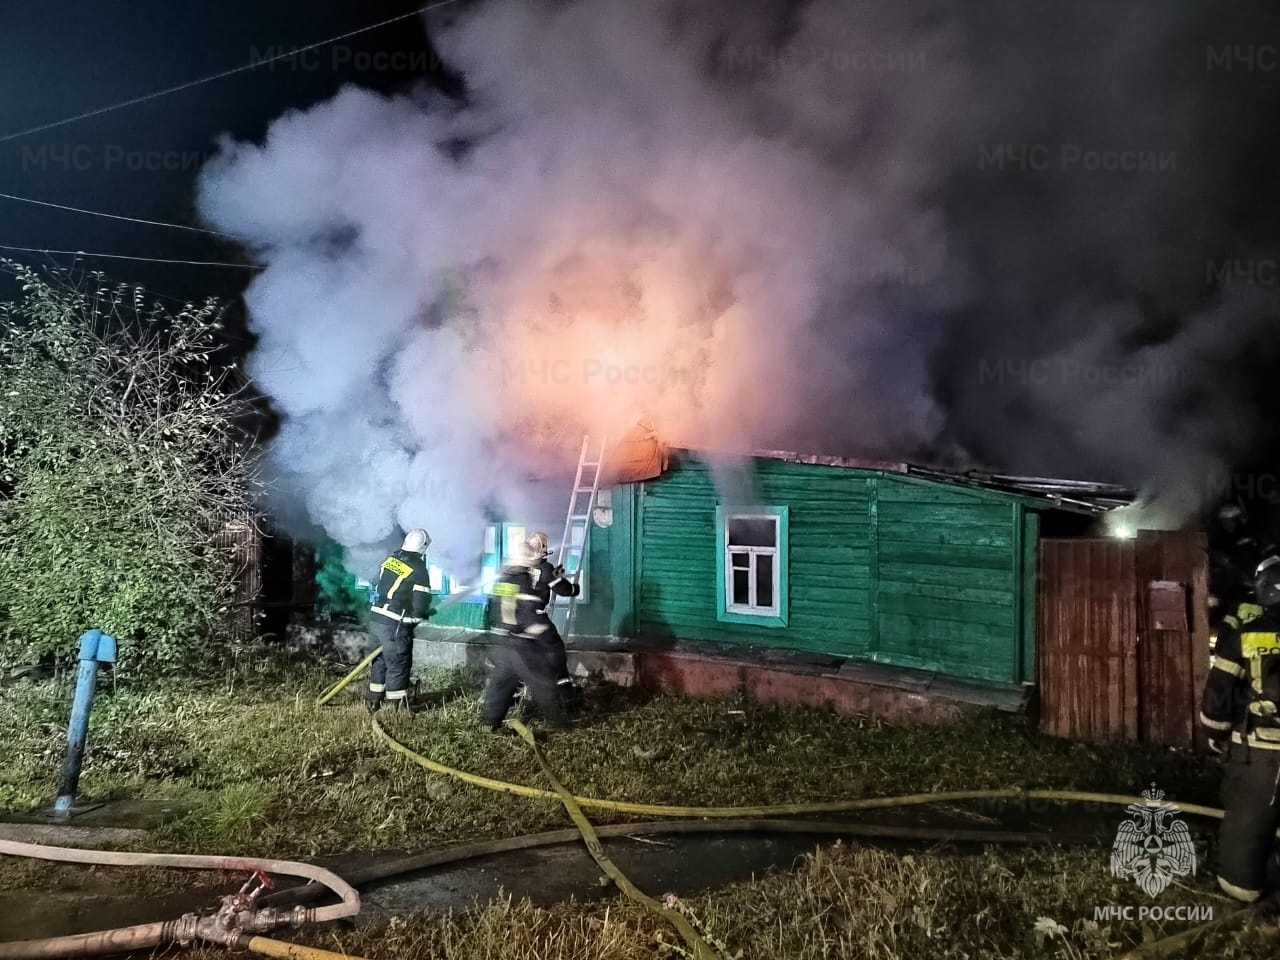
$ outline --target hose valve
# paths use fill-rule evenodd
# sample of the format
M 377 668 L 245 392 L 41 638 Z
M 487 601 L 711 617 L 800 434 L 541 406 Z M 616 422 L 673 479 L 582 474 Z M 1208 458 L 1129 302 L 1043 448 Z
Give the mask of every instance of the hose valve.
M 216 921 L 219 926 L 227 930 L 244 929 L 246 921 L 251 921 L 254 915 L 256 902 L 263 892 L 270 890 L 273 886 L 271 879 L 260 870 L 255 870 L 238 892 L 222 898 L 222 905 L 217 914 Z

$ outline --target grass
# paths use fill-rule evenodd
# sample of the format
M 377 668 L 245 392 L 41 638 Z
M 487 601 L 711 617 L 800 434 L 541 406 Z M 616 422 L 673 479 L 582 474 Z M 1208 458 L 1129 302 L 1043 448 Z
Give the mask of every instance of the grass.
M 740 960 L 902 960 L 906 958 L 1063 958 L 1069 960 L 1109 957 L 1144 940 L 1177 932 L 1178 924 L 1141 925 L 1133 921 L 1094 922 L 1095 905 L 1139 905 L 1145 896 L 1133 884 L 1080 879 L 1103 876 L 1099 851 L 1001 851 L 962 856 L 929 853 L 908 855 L 838 844 L 809 855 L 799 867 L 676 903 L 706 937 Z M 298 940 L 332 950 L 383 960 L 644 960 L 687 957 L 688 953 L 663 922 L 624 900 L 588 905 L 570 902 L 546 909 L 503 898 L 466 913 L 438 916 L 418 914 L 357 931 L 319 930 Z M 1274 958 L 1280 938 L 1273 921 L 1204 943 L 1201 955 L 1234 958 Z M 1224 899 L 1202 889 L 1177 888 L 1161 900 L 1165 906 L 1211 904 L 1218 910 L 1228 909 Z M 215 950 L 195 950 L 192 960 L 213 960 L 224 955 Z
M 427 773 L 378 744 L 354 689 L 323 709 L 313 699 L 343 671 L 337 666 L 260 658 L 215 684 L 113 692 L 107 683 L 94 709 L 81 793 L 89 797 L 184 798 L 191 812 L 150 834 L 139 848 L 313 859 L 353 851 L 405 850 L 561 828 L 567 823 L 558 803 L 507 797 Z M 809 708 L 778 709 L 720 699 L 683 699 L 601 686 L 590 690 L 587 720 L 569 732 L 540 731 L 548 760 L 564 782 L 580 794 L 648 802 L 742 805 L 813 801 L 1013 786 L 1136 792 L 1154 780 L 1179 800 L 1217 805 L 1215 767 L 1181 752 L 1120 746 L 1092 747 L 1039 736 L 1022 718 L 986 713 L 955 727 L 901 726 Z M 1001 850 L 980 855 L 900 854 L 847 845 L 817 854 L 801 867 L 685 903 L 708 933 L 748 958 L 1073 957 L 1107 956 L 1112 942 L 1134 943 L 1145 934 L 1135 921 L 1091 928 L 1094 906 L 1141 902 L 1137 885 L 1111 880 L 1105 850 Z M 522 959 L 680 957 L 674 933 L 623 901 L 545 909 L 501 900 L 460 916 L 401 918 L 387 929 L 340 934 L 343 948 L 373 957 Z M 385 721 L 390 733 L 433 759 L 500 779 L 542 786 L 536 764 L 524 743 L 481 730 L 475 678 L 435 673 L 424 686 L 458 691 L 440 707 L 411 718 L 391 714 Z M 0 719 L 0 811 L 29 808 L 52 797 L 70 700 L 66 684 L 22 682 L 4 688 Z M 66 881 L 66 871 L 0 859 L 0 889 L 51 887 Z M 1205 862 L 1194 885 L 1166 893 L 1160 902 L 1226 905 L 1211 888 L 1212 867 Z M 120 871 L 120 885 L 143 891 L 192 881 L 153 871 Z M 1217 945 L 1220 956 L 1246 956 L 1255 931 Z M 1273 931 L 1261 941 L 1276 956 L 1280 941 Z M 316 944 L 333 946 L 333 931 L 316 934 Z M 635 819 L 592 812 L 595 821 Z

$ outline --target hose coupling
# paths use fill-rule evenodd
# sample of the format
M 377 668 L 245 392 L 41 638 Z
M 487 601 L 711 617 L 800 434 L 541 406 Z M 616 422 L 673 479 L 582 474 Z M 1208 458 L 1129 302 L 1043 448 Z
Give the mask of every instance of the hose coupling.
M 163 933 L 163 939 L 177 943 L 184 947 L 193 944 L 200 936 L 202 918 L 194 913 L 187 913 L 175 920 L 169 921 L 165 926 Z

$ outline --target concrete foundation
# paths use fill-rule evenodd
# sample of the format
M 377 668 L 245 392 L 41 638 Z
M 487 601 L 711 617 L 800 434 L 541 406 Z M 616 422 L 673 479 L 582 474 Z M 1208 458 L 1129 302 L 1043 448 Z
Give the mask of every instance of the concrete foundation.
M 780 650 L 734 650 L 709 644 L 601 639 L 576 641 L 568 646 L 568 665 L 573 676 L 599 680 L 625 687 L 642 686 L 658 691 L 689 696 L 738 696 L 757 703 L 827 707 L 846 715 L 864 715 L 909 722 L 953 722 L 980 708 L 1021 711 L 1030 688 L 979 684 L 876 664 L 788 655 Z M 414 668 L 429 666 L 485 672 L 491 667 L 490 650 L 497 640 L 483 631 L 422 627 L 414 641 Z M 308 627 L 303 645 L 344 651 L 352 662 L 359 658 L 364 632 Z

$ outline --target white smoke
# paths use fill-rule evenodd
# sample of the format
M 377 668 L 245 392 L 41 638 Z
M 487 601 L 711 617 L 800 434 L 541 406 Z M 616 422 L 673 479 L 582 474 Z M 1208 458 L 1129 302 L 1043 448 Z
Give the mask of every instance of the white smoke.
M 352 87 L 313 109 L 280 117 L 261 144 L 227 142 L 200 178 L 199 210 L 212 227 L 235 236 L 267 267 L 245 295 L 258 341 L 249 370 L 284 418 L 270 457 L 279 491 L 336 540 L 367 558 L 403 529 L 426 525 L 449 563 L 472 564 L 488 511 L 554 529 L 583 432 L 619 435 L 643 418 L 667 438 L 730 449 L 768 448 L 895 456 L 980 444 L 984 456 L 1048 470 L 1117 463 L 1105 480 L 1137 481 L 1160 474 L 1172 457 L 1212 458 L 1189 430 L 1166 452 L 1149 440 L 1175 396 L 1116 392 L 1089 402 L 1032 384 L 1018 402 L 1033 413 L 986 430 L 1008 412 L 998 394 L 938 373 L 948 354 L 973 362 L 998 356 L 1007 324 L 1057 333 L 1015 340 L 1034 357 L 1116 355 L 1124 350 L 1105 321 L 1107 297 L 1073 297 L 1065 280 L 1042 316 L 1034 298 L 1065 253 L 1053 248 L 1052 225 L 1026 213 L 959 224 L 1025 261 L 993 278 L 948 231 L 947 190 L 974 174 L 978 147 L 1052 133 L 1042 63 L 1072 60 L 1063 85 L 1094 57 L 1121 70 L 1125 96 L 1096 130 L 1126 130 L 1123 113 L 1139 108 L 1138 144 L 1160 145 L 1140 107 L 1163 41 L 1160 29 L 1100 6 L 1031 19 L 1021 4 L 992 4 L 962 20 L 949 6 L 891 0 L 520 2 L 482 2 L 437 24 L 436 47 L 467 79 L 465 105 L 426 91 L 392 99 Z M 1068 228 L 1076 239 L 1095 226 L 1098 246 L 1144 277 L 1153 256 L 1127 250 L 1151 225 L 1157 198 L 1117 189 L 1123 209 L 1088 215 L 1071 206 Z M 1061 31 L 1064 18 L 1079 29 L 1080 46 L 1048 56 L 1034 47 Z M 1105 76 L 1061 113 L 1095 122 Z M 1114 15 L 1117 37 L 1090 45 L 1084 28 Z M 1118 409 L 1137 443 L 1104 443 Z
M 404 528 L 423 524 L 454 563 L 473 559 L 486 511 L 551 518 L 567 499 L 565 485 L 532 493 L 527 478 L 570 470 L 583 430 L 619 435 L 643 417 L 667 437 L 729 449 L 768 445 L 811 420 L 833 382 L 856 397 L 863 368 L 847 358 L 872 357 L 897 334 L 863 290 L 867 278 L 907 268 L 937 272 L 944 251 L 940 225 L 915 199 L 930 173 L 918 152 L 960 115 L 918 93 L 923 77 L 898 76 L 892 85 L 858 70 L 836 76 L 818 59 L 779 74 L 766 61 L 782 6 L 764 5 L 745 18 L 737 5 L 638 4 L 617 1 L 587 4 L 489 3 L 454 21 L 443 34 L 441 50 L 467 77 L 471 99 L 464 109 L 430 96 L 390 98 L 347 88 L 330 102 L 278 119 L 261 145 L 228 142 L 201 177 L 199 207 L 207 222 L 239 238 L 267 268 L 245 295 L 259 343 L 249 369 L 284 417 L 270 456 L 280 489 L 303 500 L 309 519 L 365 557 Z M 861 50 L 893 24 L 879 4 L 813 4 L 793 38 L 803 49 Z M 848 416 L 872 442 L 919 443 L 936 430 L 937 415 L 917 382 L 901 384 L 907 407 L 859 401 Z M 914 127 L 884 144 L 859 146 L 857 162 L 831 149 L 832 137 L 887 96 Z M 838 309 L 844 314 L 840 351 L 833 351 L 814 319 Z M 916 35 L 914 46 L 945 72 L 945 46 Z M 717 24 L 734 24 L 739 35 L 728 39 Z M 953 93 L 958 107 L 964 75 L 957 73 Z M 445 147 L 465 141 L 460 158 Z

